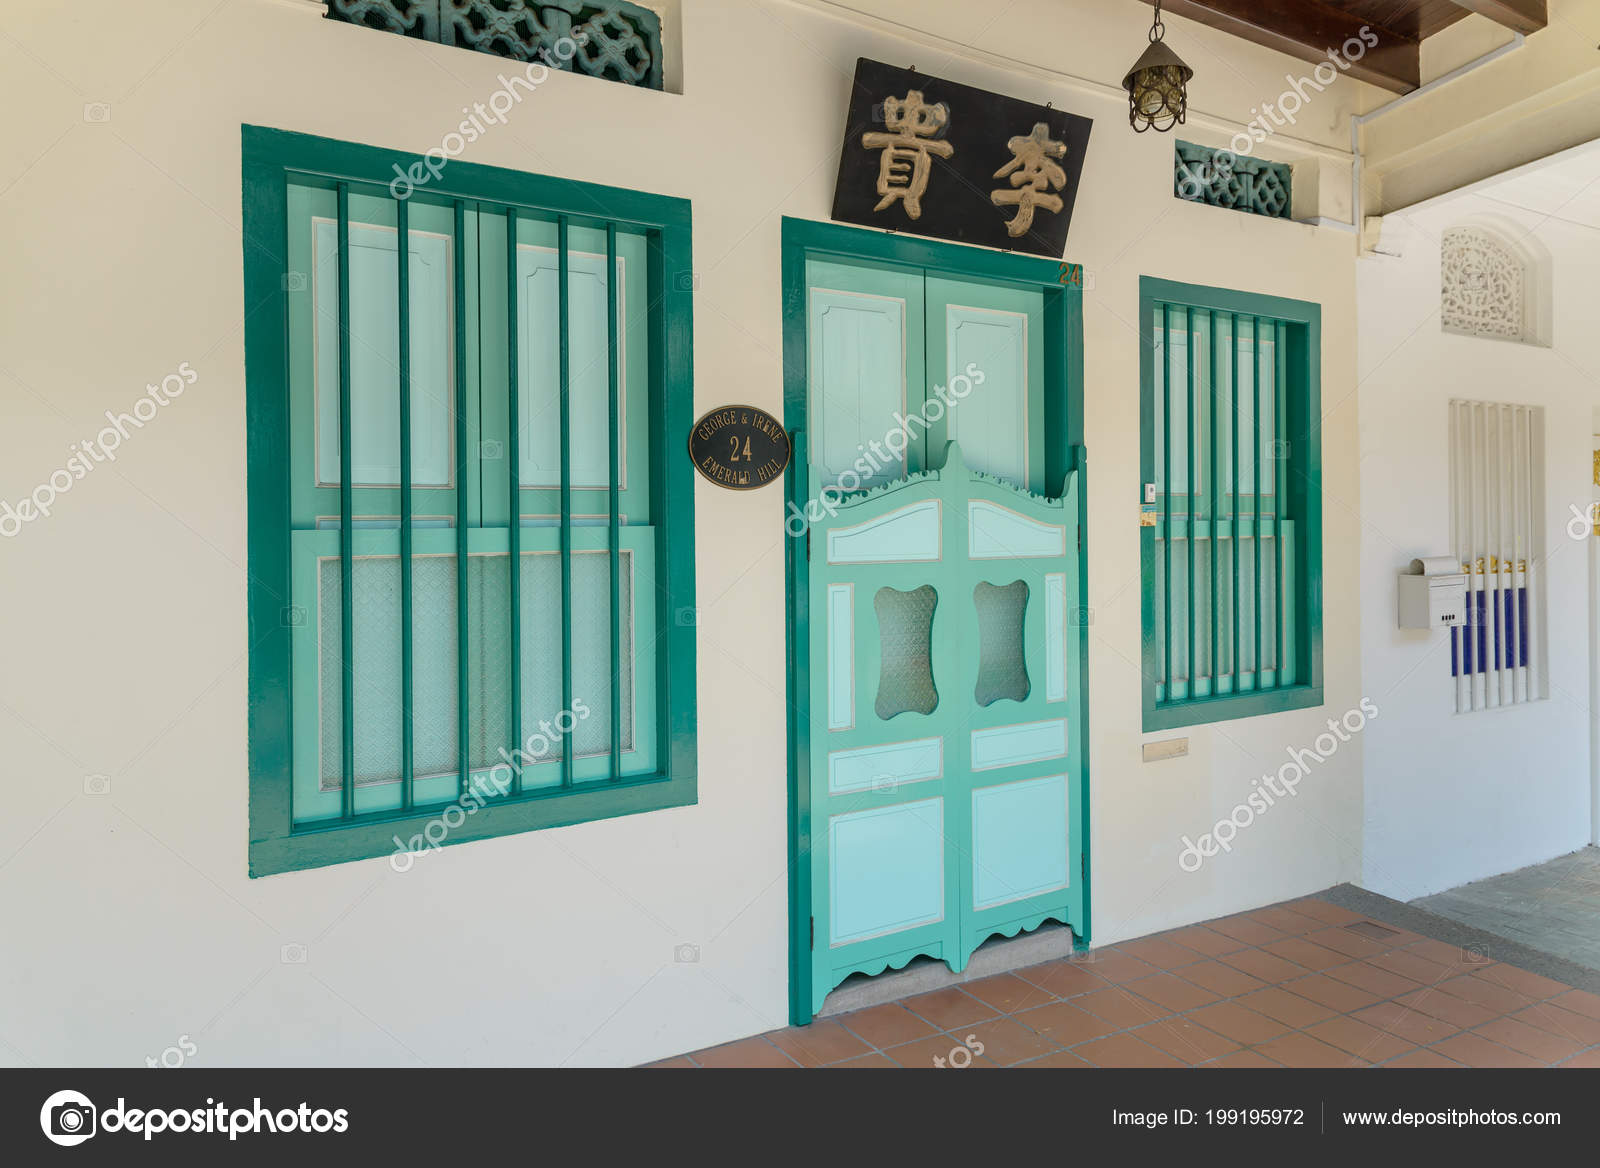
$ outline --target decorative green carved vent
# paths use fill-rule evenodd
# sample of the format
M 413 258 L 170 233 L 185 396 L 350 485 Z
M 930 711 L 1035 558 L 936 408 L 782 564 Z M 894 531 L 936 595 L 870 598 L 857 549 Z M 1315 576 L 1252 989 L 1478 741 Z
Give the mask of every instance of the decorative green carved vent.
M 522 61 L 538 61 L 554 69 L 574 71 L 655 90 L 663 89 L 660 18 L 654 11 L 620 0 L 387 0 L 326 0 L 326 18 Z
M 1289 165 L 1233 154 L 1229 151 L 1177 141 L 1175 145 L 1175 194 L 1178 198 L 1269 217 L 1289 218 L 1291 204 L 1291 169 Z

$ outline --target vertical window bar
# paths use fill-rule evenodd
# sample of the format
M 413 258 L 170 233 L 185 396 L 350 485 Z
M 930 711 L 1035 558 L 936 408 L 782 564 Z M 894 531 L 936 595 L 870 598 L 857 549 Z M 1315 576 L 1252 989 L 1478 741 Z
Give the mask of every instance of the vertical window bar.
M 1230 514 L 1231 565 L 1233 578 L 1232 597 L 1232 692 L 1239 693 L 1241 678 L 1241 628 L 1242 548 L 1239 529 L 1239 515 L 1241 478 L 1239 456 L 1239 434 L 1241 426 L 1239 384 L 1240 316 L 1231 313 L 1231 357 L 1232 363 L 1230 384 L 1231 410 L 1231 461 L 1230 484 L 1232 495 Z
M 341 817 L 350 820 L 354 814 L 354 706 L 353 683 L 354 656 L 353 597 L 353 524 L 351 368 L 350 258 L 349 187 L 342 182 L 337 185 L 337 246 L 339 355 L 338 390 L 340 464 L 341 705 Z
M 458 794 L 465 794 L 468 787 L 470 768 L 470 745 L 468 569 L 467 396 L 465 240 L 465 204 L 457 199 L 454 203 L 454 289 L 454 351 L 456 468 L 457 600 L 458 765 Z
M 1187 358 L 1185 394 L 1186 432 L 1185 460 L 1187 473 L 1186 531 L 1187 557 L 1187 603 L 1185 614 L 1188 656 L 1187 667 L 1187 697 L 1196 698 L 1198 677 L 1196 635 L 1196 573 L 1195 550 L 1197 531 L 1197 512 L 1196 403 L 1199 379 L 1199 336 L 1195 310 L 1191 307 L 1185 310 Z
M 1162 425 L 1164 472 L 1162 493 L 1164 513 L 1162 532 L 1164 571 L 1164 694 L 1167 701 L 1173 700 L 1172 627 L 1172 571 L 1173 551 L 1171 501 L 1172 490 L 1171 429 L 1171 321 L 1170 306 L 1163 304 L 1161 308 L 1162 322 L 1162 341 L 1161 348 L 1163 403 Z
M 520 359 L 518 341 L 519 307 L 518 290 L 517 211 L 509 206 L 506 211 L 506 275 L 508 373 L 508 507 L 510 612 L 509 617 L 511 669 L 510 684 L 512 747 L 513 757 L 520 758 L 524 745 L 522 726 L 522 696 L 521 561 L 520 408 L 519 401 Z M 512 794 L 520 794 L 522 790 L 522 769 L 521 765 L 512 767 Z
M 621 730 L 623 714 L 621 709 L 620 610 L 619 419 L 620 396 L 618 343 L 619 339 L 616 228 L 614 223 L 607 223 L 607 234 L 608 352 L 609 426 L 609 535 L 611 735 L 610 750 L 611 759 L 610 778 L 615 781 L 621 777 Z
M 1219 502 L 1217 455 L 1218 398 L 1221 364 L 1219 352 L 1220 326 L 1220 312 L 1214 309 L 1211 315 L 1211 378 L 1207 414 L 1210 426 L 1209 446 L 1210 516 L 1209 536 L 1210 574 L 1209 614 L 1210 618 L 1210 692 L 1215 697 L 1220 691 L 1220 666 L 1219 651 L 1220 619 L 1218 599 L 1219 567 L 1220 563 Z
M 1254 593 L 1253 612 L 1255 638 L 1253 656 L 1255 689 L 1262 688 L 1262 601 L 1263 591 L 1261 575 L 1261 450 L 1260 319 L 1252 316 L 1253 459 L 1251 531 L 1254 561 L 1253 589 Z
M 398 370 L 400 469 L 400 570 L 401 574 L 402 736 L 401 764 L 402 808 L 408 810 L 413 807 L 414 761 L 414 690 L 412 450 L 409 232 L 409 203 L 397 199 Z
M 1276 323 L 1273 471 L 1273 505 L 1275 552 L 1274 592 L 1275 596 L 1275 649 L 1274 660 L 1276 684 L 1283 687 L 1289 680 L 1284 675 L 1285 660 L 1284 583 L 1286 565 L 1282 531 L 1282 512 L 1286 502 L 1285 473 L 1290 452 L 1285 419 L 1287 363 L 1286 342 L 1287 326 L 1281 321 Z
M 569 224 L 566 215 L 558 218 L 558 313 L 559 349 L 561 560 L 562 626 L 562 710 L 572 710 L 572 621 L 570 423 L 569 289 Z M 573 781 L 573 751 L 570 737 L 562 742 L 562 786 L 571 788 Z

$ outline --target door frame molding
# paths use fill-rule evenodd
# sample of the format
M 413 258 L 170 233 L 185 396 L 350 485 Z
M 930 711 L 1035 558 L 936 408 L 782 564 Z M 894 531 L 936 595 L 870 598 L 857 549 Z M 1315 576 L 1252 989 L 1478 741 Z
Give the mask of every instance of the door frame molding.
M 1045 482 L 1060 485 L 1071 470 L 1079 473 L 1078 520 L 1082 548 L 1078 563 L 1080 596 L 1086 597 L 1088 552 L 1086 457 L 1083 433 L 1082 267 L 1078 264 L 825 222 L 785 217 L 782 221 L 782 282 L 784 423 L 792 438 L 792 456 L 785 478 L 785 500 L 804 512 L 809 496 L 806 264 L 812 258 L 897 264 L 963 280 L 989 281 L 1045 294 L 1045 432 L 1062 431 L 1065 441 L 1046 445 Z M 811 888 L 809 563 L 801 537 L 787 537 L 787 504 L 785 518 L 788 782 L 789 991 L 791 1024 L 803 1025 L 811 1022 Z M 1069 730 L 1082 741 L 1081 789 L 1084 922 L 1080 945 L 1089 943 L 1092 908 L 1088 727 L 1089 649 L 1086 636 L 1080 638 L 1080 694 Z

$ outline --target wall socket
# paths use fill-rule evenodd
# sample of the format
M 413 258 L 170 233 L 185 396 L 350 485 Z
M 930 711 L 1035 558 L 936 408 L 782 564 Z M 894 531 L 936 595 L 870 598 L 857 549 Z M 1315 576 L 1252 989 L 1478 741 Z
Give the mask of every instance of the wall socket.
M 1142 750 L 1144 763 L 1161 761 L 1188 756 L 1189 738 L 1182 737 L 1144 744 Z

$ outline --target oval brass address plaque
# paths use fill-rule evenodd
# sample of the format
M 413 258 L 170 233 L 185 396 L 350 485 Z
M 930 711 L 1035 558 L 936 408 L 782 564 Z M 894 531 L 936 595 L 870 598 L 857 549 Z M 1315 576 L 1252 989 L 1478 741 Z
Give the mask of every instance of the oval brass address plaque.
M 709 411 L 694 425 L 689 437 L 689 452 L 696 468 L 708 481 L 730 490 L 751 490 L 764 486 L 783 475 L 791 456 L 791 442 L 783 426 L 772 415 L 755 407 L 731 405 Z

